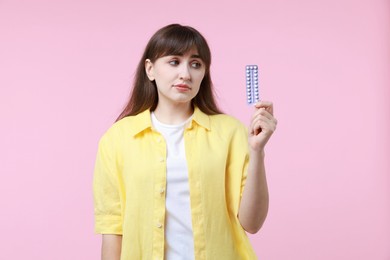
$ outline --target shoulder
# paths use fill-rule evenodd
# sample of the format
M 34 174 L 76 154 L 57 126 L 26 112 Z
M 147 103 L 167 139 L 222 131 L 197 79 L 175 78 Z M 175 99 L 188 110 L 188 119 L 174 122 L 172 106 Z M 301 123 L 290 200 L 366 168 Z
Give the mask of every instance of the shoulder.
M 131 117 L 126 117 L 122 119 L 121 119 L 110 126 L 103 135 L 103 137 L 113 137 L 127 130 L 131 129 Z
M 236 118 L 229 115 L 223 114 L 219 114 L 217 115 L 211 115 L 209 116 L 210 120 L 210 128 L 211 132 L 217 135 L 221 138 L 225 140 L 229 140 L 234 139 L 240 136 L 245 139 L 247 138 L 247 127 L 241 121 Z
M 232 129 L 233 130 L 246 129 L 246 127 L 241 121 L 234 117 L 226 114 L 219 114 L 215 115 L 211 115 L 209 116 L 210 120 L 211 128 L 215 128 L 219 130 L 219 129 L 224 128 Z
M 105 132 L 102 136 L 100 142 L 107 143 L 119 143 L 124 138 L 133 136 L 136 129 L 138 129 L 140 124 L 138 116 L 128 116 L 126 117 L 121 119 L 110 126 Z

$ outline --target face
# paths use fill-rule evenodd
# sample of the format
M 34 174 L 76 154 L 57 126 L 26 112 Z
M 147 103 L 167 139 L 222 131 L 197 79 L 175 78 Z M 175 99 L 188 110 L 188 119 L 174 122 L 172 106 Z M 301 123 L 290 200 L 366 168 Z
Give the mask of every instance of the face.
M 153 64 L 148 58 L 145 62 L 145 69 L 148 77 L 151 81 L 155 80 L 158 92 L 159 102 L 159 106 L 167 102 L 174 104 L 175 103 L 189 103 L 197 94 L 205 74 L 205 64 L 199 56 L 196 49 L 193 49 L 183 55 L 174 55 L 159 57 Z

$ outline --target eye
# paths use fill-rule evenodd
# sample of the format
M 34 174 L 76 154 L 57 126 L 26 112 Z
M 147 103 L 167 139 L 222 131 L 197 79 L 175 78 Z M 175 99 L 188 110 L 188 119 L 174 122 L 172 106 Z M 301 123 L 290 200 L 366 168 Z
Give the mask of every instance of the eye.
M 179 64 L 179 61 L 175 59 L 171 60 L 169 62 L 170 65 L 175 66 Z
M 191 64 L 192 67 L 198 69 L 202 67 L 202 63 L 198 61 L 193 61 Z

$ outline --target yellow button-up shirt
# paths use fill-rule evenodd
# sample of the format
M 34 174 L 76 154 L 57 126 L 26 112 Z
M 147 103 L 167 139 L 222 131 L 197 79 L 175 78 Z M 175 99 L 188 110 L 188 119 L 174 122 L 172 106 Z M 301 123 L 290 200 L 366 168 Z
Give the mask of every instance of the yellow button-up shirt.
M 102 234 L 122 234 L 121 260 L 164 259 L 165 201 L 166 175 L 166 144 L 162 136 L 152 126 L 149 109 L 137 115 L 126 117 L 116 123 L 104 134 L 99 143 L 93 182 L 95 210 L 95 232 Z M 227 115 L 207 115 L 195 107 L 193 116 L 184 132 L 185 151 L 187 160 L 195 260 L 224 260 L 257 259 L 249 240 L 237 217 L 241 198 L 246 179 L 249 156 L 248 151 L 247 131 L 245 126 L 237 120 Z

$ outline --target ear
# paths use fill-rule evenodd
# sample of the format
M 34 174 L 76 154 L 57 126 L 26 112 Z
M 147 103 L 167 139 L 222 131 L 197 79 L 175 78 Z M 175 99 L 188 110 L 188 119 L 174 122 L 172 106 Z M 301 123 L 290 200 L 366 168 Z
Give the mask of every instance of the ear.
M 154 79 L 154 71 L 153 64 L 150 59 L 146 59 L 145 62 L 145 71 L 150 81 L 154 81 L 155 77 Z

